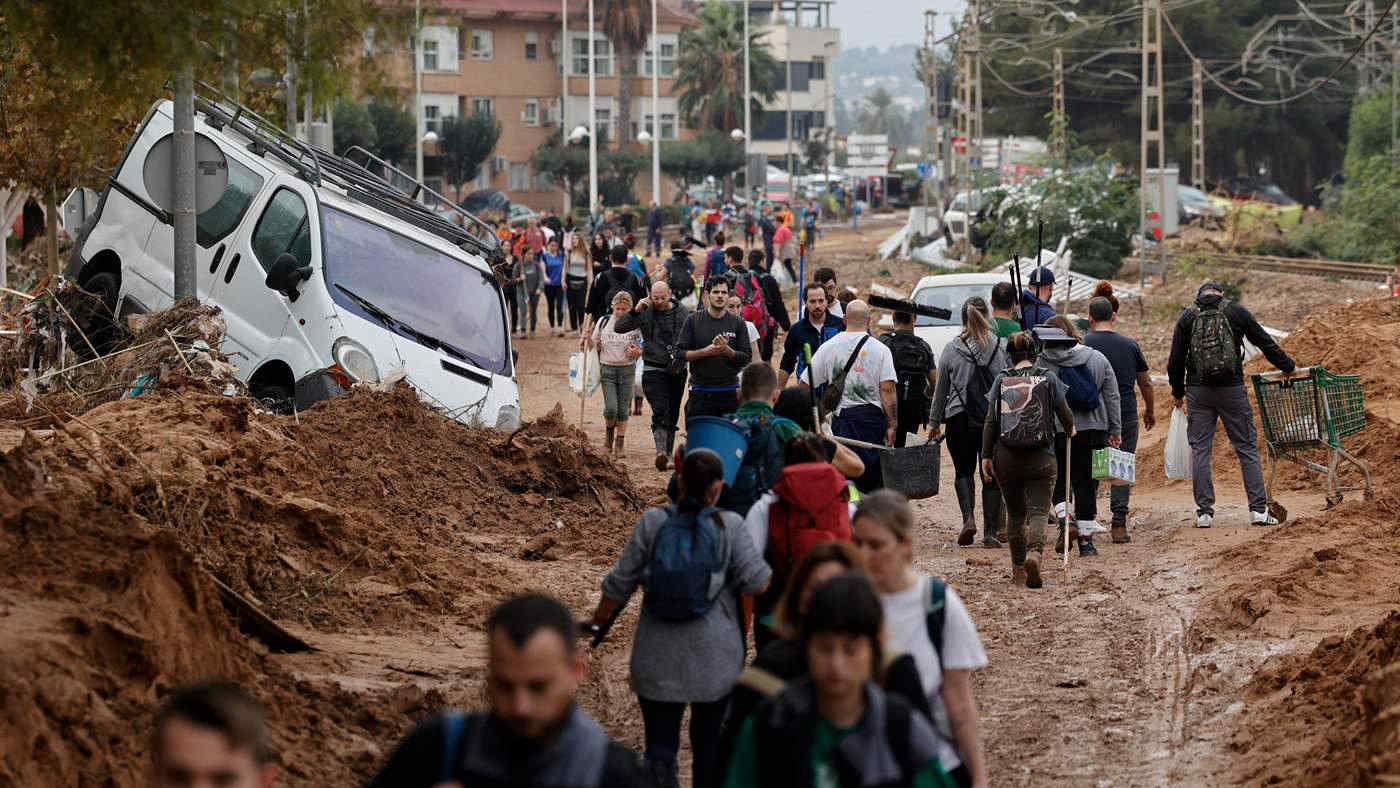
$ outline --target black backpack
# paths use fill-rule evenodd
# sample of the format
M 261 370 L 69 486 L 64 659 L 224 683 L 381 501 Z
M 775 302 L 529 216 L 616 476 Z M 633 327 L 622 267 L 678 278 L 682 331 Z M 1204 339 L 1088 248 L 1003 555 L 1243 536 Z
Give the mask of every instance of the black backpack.
M 881 336 L 881 341 L 890 349 L 896 373 L 898 389 L 898 401 L 907 402 L 912 397 L 928 399 L 927 384 L 928 374 L 935 366 L 932 350 L 924 341 L 915 335 L 895 332 Z
M 672 297 L 678 301 L 694 292 L 695 284 L 691 274 L 685 270 L 684 261 L 674 257 L 666 263 L 667 273 L 667 283 L 672 292 Z
M 610 311 L 615 296 L 620 292 L 626 292 L 635 298 L 637 293 L 641 288 L 640 282 L 632 272 L 625 269 L 611 268 L 600 276 L 602 286 L 607 287 L 604 308 Z
M 1000 338 L 996 338 L 994 346 L 985 365 L 979 362 L 977 356 L 965 338 L 960 338 L 973 365 L 973 372 L 966 389 L 958 392 L 969 420 L 979 432 L 986 419 L 989 406 L 989 395 L 995 381 L 995 375 L 991 370 L 991 366 L 1000 348 Z
M 1239 371 L 1239 361 L 1233 330 L 1224 312 L 1225 300 L 1215 304 L 1198 309 L 1189 338 L 1189 355 L 1195 375 L 1204 384 L 1227 381 Z

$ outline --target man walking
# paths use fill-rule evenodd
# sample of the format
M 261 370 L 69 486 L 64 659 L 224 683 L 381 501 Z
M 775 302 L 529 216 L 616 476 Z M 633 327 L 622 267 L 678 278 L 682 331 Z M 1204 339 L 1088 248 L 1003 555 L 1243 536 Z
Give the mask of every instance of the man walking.
M 786 388 L 789 379 L 795 372 L 801 382 L 807 363 L 807 353 L 815 354 L 824 343 L 845 330 L 845 322 L 830 313 L 827 308 L 827 292 L 822 285 L 814 282 L 806 285 L 803 291 L 805 311 L 802 319 L 792 325 L 785 338 L 783 354 L 779 364 L 779 388 Z
M 1045 267 L 1038 267 L 1030 275 L 1027 288 L 1021 293 L 1021 308 L 1027 324 L 1030 328 L 1047 323 L 1056 314 L 1049 302 L 1053 295 L 1055 279 L 1052 269 Z
M 832 432 L 836 435 L 874 444 L 893 445 L 897 425 L 896 398 L 897 378 L 890 349 L 868 335 L 869 306 L 858 298 L 849 303 L 845 319 L 847 330 L 823 344 L 811 360 L 814 386 L 831 385 L 840 378 L 843 382 L 841 398 L 832 420 Z M 866 467 L 865 473 L 854 482 L 863 494 L 883 487 L 878 451 L 871 449 L 856 449 Z
M 912 313 L 897 311 L 893 313 L 894 331 L 881 335 L 880 340 L 891 352 L 897 379 L 896 396 L 897 422 L 893 446 L 900 448 L 905 447 L 907 433 L 918 433 L 928 419 L 932 393 L 936 384 L 936 360 L 929 344 L 914 333 L 914 317 Z
M 1000 338 L 1007 338 L 1023 329 L 1015 313 L 1016 300 L 1016 291 L 1014 285 L 1009 282 L 1000 282 L 993 286 L 991 293 L 990 304 L 992 311 L 994 333 Z
M 634 303 L 644 299 L 647 293 L 641 282 L 627 267 L 629 253 L 626 248 L 617 245 L 608 252 L 611 267 L 598 275 L 591 287 L 586 307 L 587 318 L 582 336 L 591 334 L 594 323 L 611 313 L 613 296 L 620 290 L 625 290 L 632 294 Z
M 775 235 L 777 231 L 777 224 L 774 219 L 771 207 L 766 204 L 762 210 L 758 225 L 762 239 L 765 257 L 770 269 L 776 259 L 775 254 Z
M 730 314 L 727 309 L 729 294 L 728 281 L 721 276 L 706 280 L 703 295 L 706 307 L 689 315 L 682 328 L 677 347 L 677 358 L 690 364 L 691 386 L 685 414 L 687 422 L 699 416 L 726 416 L 738 408 L 737 375 L 751 360 L 751 350 L 747 328 L 742 318 Z
M 1268 500 L 1257 444 L 1252 412 L 1243 381 L 1243 341 L 1248 338 L 1275 367 L 1291 377 L 1296 365 L 1245 307 L 1224 298 L 1222 286 L 1209 280 L 1200 287 L 1194 305 L 1184 311 L 1175 327 L 1167 369 L 1176 409 L 1185 407 L 1188 417 L 1188 436 L 1193 456 L 1192 468 L 1198 527 L 1205 528 L 1213 525 L 1215 496 L 1211 474 L 1211 459 L 1217 419 L 1222 421 L 1240 463 L 1253 524 L 1274 525 L 1279 522 L 1268 510 Z
M 496 608 L 487 620 L 488 654 L 486 689 L 489 711 L 435 716 L 418 725 L 397 747 L 381 771 L 367 783 L 365 788 L 428 788 L 434 786 L 528 785 L 590 788 L 651 786 L 653 782 L 630 750 L 612 739 L 576 703 L 576 695 L 586 673 L 587 658 L 578 648 L 577 624 L 569 610 L 553 598 L 534 593 L 513 597 Z
M 1136 451 L 1139 433 L 1137 399 L 1134 388 L 1134 381 L 1141 391 L 1144 408 L 1142 415 L 1142 429 L 1151 430 L 1155 424 L 1154 394 L 1148 365 L 1137 341 L 1116 332 L 1118 312 L 1109 298 L 1100 296 L 1092 299 L 1089 304 L 1090 330 L 1083 339 L 1083 344 L 1100 352 L 1107 358 L 1113 369 L 1120 396 L 1121 426 L 1121 450 L 1131 453 Z M 1113 484 L 1110 492 L 1111 526 L 1111 540 L 1115 543 L 1126 543 L 1132 541 L 1126 528 L 1131 488 L 1128 484 Z
M 778 328 L 785 332 L 791 330 L 791 324 L 781 290 L 776 280 L 766 268 L 764 253 L 756 248 L 748 252 L 748 272 L 757 277 L 764 296 L 764 305 Z M 765 363 L 771 363 L 777 330 L 770 326 L 770 330 L 761 340 L 759 350 L 760 356 Z M 741 279 L 744 275 L 742 266 L 735 266 Z
M 237 788 L 272 788 L 277 782 L 277 771 L 261 705 L 237 685 L 211 682 L 176 689 L 165 701 L 155 718 L 152 745 L 151 785 L 155 788 L 184 788 L 188 786 L 215 785 Z
M 660 256 L 662 243 L 661 231 L 663 222 L 663 214 L 657 202 L 653 200 L 647 215 L 647 232 L 646 253 L 650 256 Z
M 825 289 L 827 297 L 827 309 L 838 318 L 844 318 L 843 308 L 838 298 L 839 288 L 836 274 L 831 267 L 821 267 L 814 272 L 813 279 Z
M 666 470 L 674 444 L 687 375 L 685 364 L 676 361 L 675 356 L 682 329 L 691 312 L 673 299 L 668 283 L 660 280 L 652 285 L 649 298 L 641 300 L 632 311 L 616 321 L 615 332 L 626 333 L 639 328 L 643 339 L 643 358 L 642 389 L 652 409 L 652 433 L 656 452 L 655 465 L 660 472 Z

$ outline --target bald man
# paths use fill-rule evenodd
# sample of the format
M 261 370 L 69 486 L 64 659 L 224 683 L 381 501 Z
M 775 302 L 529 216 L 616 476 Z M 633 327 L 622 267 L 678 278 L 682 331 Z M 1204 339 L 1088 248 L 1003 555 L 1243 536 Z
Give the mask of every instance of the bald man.
M 639 301 L 632 311 L 617 320 L 614 330 L 621 333 L 640 328 L 643 339 L 643 364 L 642 387 L 652 411 L 652 430 L 656 453 L 655 464 L 659 472 L 667 469 L 677 429 L 687 376 L 686 366 L 675 357 L 681 329 L 690 313 L 688 309 L 672 298 L 672 292 L 665 280 L 652 284 L 649 296 Z
M 823 343 L 812 359 L 814 383 L 819 389 L 830 384 L 846 371 L 841 400 L 833 416 L 832 430 L 835 435 L 893 447 L 897 422 L 896 403 L 896 374 L 891 350 L 868 333 L 871 315 L 868 303 L 856 298 L 847 305 L 845 313 L 846 330 Z M 877 450 L 856 448 L 866 466 L 866 472 L 854 482 L 861 492 L 870 492 L 883 486 Z

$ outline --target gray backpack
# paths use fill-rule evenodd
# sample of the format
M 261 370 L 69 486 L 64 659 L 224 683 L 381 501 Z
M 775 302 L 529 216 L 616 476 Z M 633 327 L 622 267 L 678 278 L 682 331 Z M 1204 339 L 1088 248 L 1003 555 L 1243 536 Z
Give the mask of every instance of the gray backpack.
M 1189 341 L 1189 355 L 1193 369 L 1198 379 L 1205 384 L 1227 381 L 1233 378 L 1240 368 L 1233 331 L 1223 309 L 1226 302 L 1222 300 L 1216 304 L 1199 309 L 1192 326 Z
M 1008 374 L 1001 379 L 999 395 L 996 401 L 999 430 L 999 443 L 1007 448 L 1017 450 L 1043 449 L 1049 446 L 1055 435 L 1051 387 L 1053 383 L 1047 371 L 1038 367 L 1023 370 L 1023 374 Z

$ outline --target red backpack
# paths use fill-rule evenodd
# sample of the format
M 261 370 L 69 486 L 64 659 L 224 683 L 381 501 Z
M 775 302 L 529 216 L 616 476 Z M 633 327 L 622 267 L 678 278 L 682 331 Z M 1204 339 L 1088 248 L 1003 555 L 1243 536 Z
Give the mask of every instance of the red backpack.
M 779 480 L 771 489 L 778 496 L 769 509 L 769 538 L 765 558 L 774 571 L 773 588 L 784 588 L 792 571 L 810 549 L 816 545 L 827 541 L 852 542 L 852 533 L 849 508 L 849 489 L 844 478 L 829 462 L 814 462 L 786 466 Z
M 760 338 L 766 338 L 775 322 L 771 318 L 760 281 L 755 273 L 749 272 L 746 277 L 739 277 L 735 283 L 735 292 L 741 301 L 740 317 L 756 327 Z

